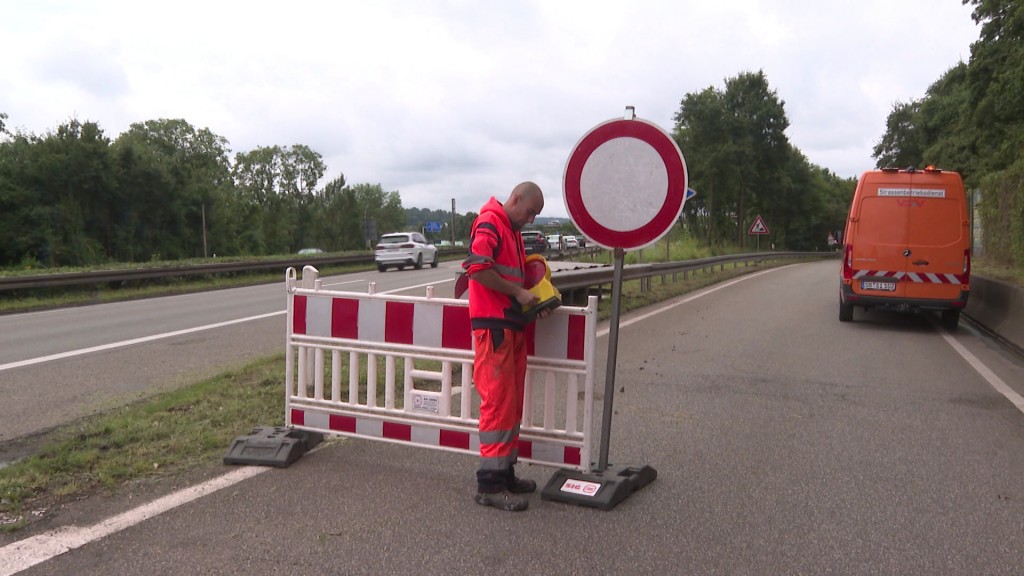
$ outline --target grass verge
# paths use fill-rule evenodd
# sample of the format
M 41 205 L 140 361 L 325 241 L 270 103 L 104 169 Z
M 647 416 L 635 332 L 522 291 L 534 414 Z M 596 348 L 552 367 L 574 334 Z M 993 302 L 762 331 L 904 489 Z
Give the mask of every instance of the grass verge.
M 61 502 L 102 490 L 114 490 L 130 482 L 175 474 L 220 461 L 234 438 L 244 434 L 254 425 L 281 425 L 283 421 L 283 390 L 284 354 L 256 361 L 244 367 L 150 399 L 82 420 L 48 434 L 49 441 L 33 455 L 0 469 L 0 530 L 9 531 L 23 527 L 28 521 L 27 510 L 50 510 Z
M 1024 268 L 997 264 L 984 259 L 976 259 L 971 262 L 972 273 L 978 275 L 1003 281 L 1020 287 L 1024 287 Z

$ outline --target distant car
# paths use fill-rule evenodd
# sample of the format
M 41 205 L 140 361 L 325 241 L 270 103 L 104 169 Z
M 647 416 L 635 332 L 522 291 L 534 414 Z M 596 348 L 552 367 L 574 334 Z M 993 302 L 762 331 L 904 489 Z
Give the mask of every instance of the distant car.
M 547 242 L 546 238 L 542 232 L 538 230 L 524 230 L 520 232 L 524 242 L 525 250 L 527 255 L 534 254 L 543 254 L 547 249 Z
M 560 252 L 565 249 L 564 241 L 564 237 L 559 234 L 550 234 L 546 237 L 549 249 L 555 252 Z
M 431 244 L 419 232 L 405 232 L 403 233 L 393 233 L 382 235 L 375 247 L 375 264 L 380 272 L 386 271 L 388 267 L 396 267 L 402 271 L 407 266 L 413 266 L 417 269 L 421 269 L 424 263 L 429 263 L 432 268 L 438 267 L 437 248 Z
M 299 255 L 315 255 L 324 253 L 324 250 L 317 248 L 303 248 L 296 253 Z
M 566 249 L 574 249 L 579 248 L 579 242 L 574 235 L 565 235 L 564 240 Z

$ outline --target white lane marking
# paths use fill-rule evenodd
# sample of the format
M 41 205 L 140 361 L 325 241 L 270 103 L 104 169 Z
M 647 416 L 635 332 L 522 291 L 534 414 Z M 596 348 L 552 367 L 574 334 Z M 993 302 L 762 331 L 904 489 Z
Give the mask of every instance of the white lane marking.
M 947 331 L 943 329 L 939 329 L 939 333 L 948 344 L 997 391 L 1003 395 L 1020 411 L 1024 414 L 1024 397 L 1017 393 L 1011 388 L 979 359 L 970 352 Z
M 0 372 L 11 369 L 72 357 L 149 342 L 153 341 L 232 325 L 250 321 L 262 319 L 285 314 L 286 310 L 227 321 L 165 333 L 105 344 L 97 346 L 64 352 L 0 365 Z
M 702 291 L 652 311 L 629 319 L 619 323 L 620 329 L 662 313 L 677 307 L 736 284 L 766 274 L 789 267 L 790 266 L 781 266 L 750 274 L 745 275 L 741 277 Z M 607 335 L 610 328 L 603 328 L 596 333 L 598 337 Z
M 197 332 L 219 328 L 250 321 L 286 314 L 286 310 L 242 318 L 186 329 L 111 343 L 34 358 L 2 364 L 0 364 L 0 372 L 11 369 L 34 365 L 56 360 L 72 357 L 164 339 Z M 387 294 L 455 281 L 454 278 L 381 292 Z
M 389 294 L 401 292 L 414 289 L 419 288 L 450 282 L 454 282 L 456 278 L 451 278 L 451 279 L 435 281 L 417 285 L 400 288 L 382 292 L 376 294 Z
M 0 549 L 0 576 L 10 576 L 69 551 L 139 523 L 176 507 L 270 470 L 268 467 L 246 466 L 200 484 L 186 488 L 88 527 L 67 526 L 46 532 L 8 545 Z
M 369 280 L 363 279 L 359 279 L 357 280 L 353 280 L 341 282 L 335 282 L 327 284 L 323 284 L 323 287 L 338 286 L 346 284 L 360 283 L 369 283 Z

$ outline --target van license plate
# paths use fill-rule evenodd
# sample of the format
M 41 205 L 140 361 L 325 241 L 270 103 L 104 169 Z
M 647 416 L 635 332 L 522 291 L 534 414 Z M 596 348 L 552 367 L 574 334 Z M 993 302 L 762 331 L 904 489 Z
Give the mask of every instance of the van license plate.
M 867 290 L 894 291 L 896 290 L 896 283 L 894 282 L 862 281 L 861 286 L 862 289 Z

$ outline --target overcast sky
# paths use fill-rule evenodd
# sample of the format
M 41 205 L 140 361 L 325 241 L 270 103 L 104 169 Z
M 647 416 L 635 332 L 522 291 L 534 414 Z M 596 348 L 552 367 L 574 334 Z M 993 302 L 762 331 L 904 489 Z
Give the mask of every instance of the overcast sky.
M 401 194 L 404 207 L 450 209 L 454 197 L 458 213 L 477 210 L 493 194 L 503 199 L 518 181 L 534 180 L 544 189 L 548 201 L 543 216 L 566 216 L 561 187 L 564 166 L 575 143 L 598 123 L 621 116 L 626 105 L 636 106 L 636 115 L 671 132 L 683 96 L 711 86 L 722 90 L 726 78 L 762 70 L 786 108 L 789 140 L 814 163 L 849 178 L 875 165 L 870 155 L 894 103 L 919 98 L 948 68 L 968 59 L 979 30 L 960 0 L 778 0 L 488 1 L 378 0 L 199 2 L 0 0 L 0 112 L 8 113 L 8 129 L 43 135 L 70 119 L 97 122 L 112 140 L 137 121 L 176 117 L 227 138 L 232 154 L 264 146 L 305 144 L 321 154 L 329 169 L 321 185 L 343 173 L 348 183 L 371 183 Z

